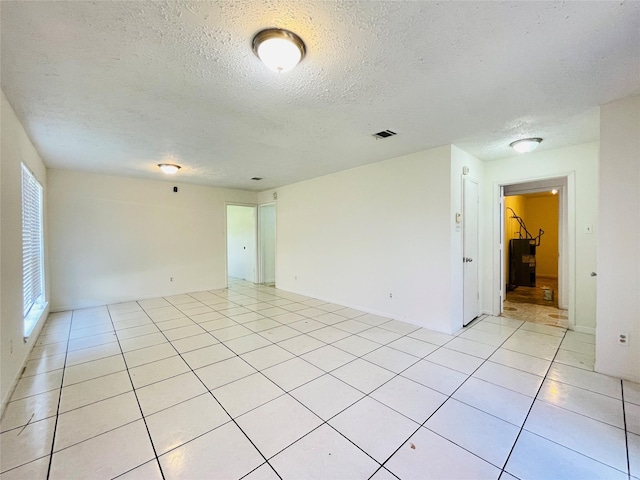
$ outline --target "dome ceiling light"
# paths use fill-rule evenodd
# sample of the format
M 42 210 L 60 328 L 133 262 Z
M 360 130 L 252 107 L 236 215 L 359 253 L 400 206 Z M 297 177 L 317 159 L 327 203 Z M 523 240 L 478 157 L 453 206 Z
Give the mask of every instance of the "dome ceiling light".
M 514 150 L 519 153 L 528 153 L 536 149 L 542 141 L 544 139 L 537 137 L 532 138 L 528 138 L 515 141 L 510 144 L 510 147 Z
M 304 43 L 300 37 L 294 33 L 287 30 L 273 28 L 263 30 L 257 33 L 254 38 L 252 44 L 253 50 L 257 57 L 271 70 L 279 73 L 288 71 L 294 68 L 304 57 L 306 52 L 306 48 Z
M 175 164 L 161 163 L 162 164 L 158 164 L 158 166 L 162 171 L 163 173 L 168 174 L 174 174 L 182 167 L 180 166 Z

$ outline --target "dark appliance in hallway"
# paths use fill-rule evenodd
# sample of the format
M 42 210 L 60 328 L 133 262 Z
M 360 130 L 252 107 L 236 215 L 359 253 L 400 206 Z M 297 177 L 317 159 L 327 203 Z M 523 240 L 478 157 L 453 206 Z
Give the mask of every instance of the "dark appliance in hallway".
M 523 286 L 536 287 L 536 241 L 531 239 L 511 239 L 509 245 L 509 257 L 510 261 L 509 268 L 509 287 L 514 288 L 517 286 Z
M 535 238 L 527 229 L 523 219 L 517 215 L 515 211 L 508 207 L 507 209 L 511 211 L 513 219 L 517 220 L 520 228 L 518 234 L 520 238 L 514 238 L 509 241 L 509 281 L 506 289 L 510 291 L 519 286 L 536 287 L 536 247 L 540 245 L 540 241 L 541 237 L 544 233 L 543 229 L 539 229 L 538 234 Z

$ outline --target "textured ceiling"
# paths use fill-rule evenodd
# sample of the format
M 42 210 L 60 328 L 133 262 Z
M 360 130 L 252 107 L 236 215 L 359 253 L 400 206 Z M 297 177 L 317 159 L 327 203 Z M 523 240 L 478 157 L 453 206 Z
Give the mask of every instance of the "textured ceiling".
M 598 139 L 598 105 L 640 92 L 640 2 L 420 2 L 238 1 L 212 2 L 0 1 L 1 85 L 48 167 L 163 179 L 155 165 L 163 160 L 178 163 L 184 167 L 172 180 L 255 190 L 262 190 L 452 142 L 480 159 L 490 160 L 513 155 L 507 144 L 525 136 L 543 136 L 542 150 Z M 252 54 L 251 39 L 256 32 L 267 27 L 287 28 L 299 34 L 307 44 L 308 55 L 295 70 L 281 75 L 270 71 Z M 370 135 L 386 128 L 398 132 L 398 136 L 378 141 Z M 253 176 L 265 177 L 261 183 L 249 180 Z

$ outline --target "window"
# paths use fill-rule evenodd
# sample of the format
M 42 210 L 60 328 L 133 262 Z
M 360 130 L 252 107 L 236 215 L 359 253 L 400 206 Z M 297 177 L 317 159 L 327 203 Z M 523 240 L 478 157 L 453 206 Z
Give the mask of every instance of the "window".
M 22 227 L 23 249 L 23 297 L 24 319 L 24 336 L 28 337 L 38 321 L 45 307 L 43 236 L 43 191 L 41 185 L 23 163 L 22 168 Z

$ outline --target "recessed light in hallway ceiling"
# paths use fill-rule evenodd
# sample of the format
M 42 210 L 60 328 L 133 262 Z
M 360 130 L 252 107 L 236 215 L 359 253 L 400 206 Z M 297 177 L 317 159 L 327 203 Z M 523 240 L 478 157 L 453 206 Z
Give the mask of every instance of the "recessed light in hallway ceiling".
M 533 138 L 528 138 L 515 141 L 510 144 L 510 147 L 514 150 L 519 153 L 528 153 L 536 149 L 542 141 L 543 138 L 535 137 Z

